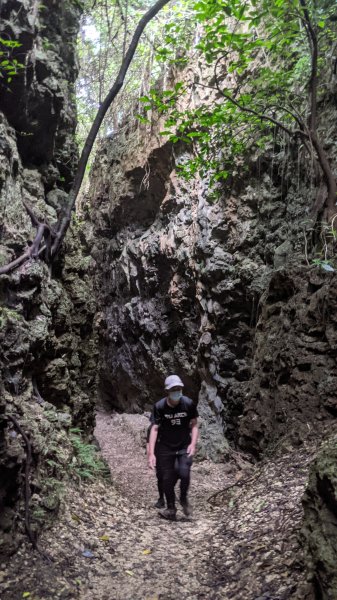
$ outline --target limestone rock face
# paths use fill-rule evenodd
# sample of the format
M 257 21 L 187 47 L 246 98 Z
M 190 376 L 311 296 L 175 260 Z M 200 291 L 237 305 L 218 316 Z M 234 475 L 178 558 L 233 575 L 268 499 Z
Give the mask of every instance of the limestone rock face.
M 0 393 L 0 515 L 0 555 L 15 550 L 24 532 L 24 467 L 26 459 L 25 444 L 16 426 L 7 417 L 11 414 L 29 438 L 32 448 L 30 513 L 34 533 L 50 518 L 59 505 L 62 478 L 70 472 L 74 451 L 68 434 L 71 426 L 91 430 L 93 422 L 93 399 L 95 391 L 96 349 L 93 334 L 93 317 L 96 310 L 89 275 L 93 262 L 86 247 L 83 226 L 76 220 L 65 244 L 65 251 L 51 273 L 45 263 L 30 261 L 11 274 L 0 276 Z M 35 231 L 21 201 L 28 203 L 39 218 L 46 217 L 50 223 L 55 223 L 62 207 L 77 158 L 74 136 L 75 116 L 73 96 L 76 70 L 74 47 L 80 15 L 79 3 L 69 1 L 61 2 L 50 0 L 42 3 L 25 0 L 5 0 L 0 3 L 0 32 L 2 38 L 21 43 L 12 53 L 26 67 L 7 84 L 4 79 L 0 80 L 0 266 L 12 260 L 34 239 Z
M 328 274 L 314 268 L 288 271 L 282 268 L 273 273 L 268 286 L 261 298 L 259 304 L 260 315 L 256 327 L 254 361 L 252 366 L 250 387 L 247 393 L 244 411 L 240 427 L 240 444 L 258 454 L 280 436 L 286 435 L 291 442 L 300 445 L 317 422 L 337 415 L 336 405 L 337 397 L 336 359 L 337 341 L 337 278 L 334 273 Z
M 199 402 L 205 423 L 204 428 L 214 439 L 206 452 L 204 442 L 201 453 L 226 456 L 226 442 L 218 453 L 218 436 L 234 441 L 257 457 L 286 435 L 292 444 L 300 444 L 319 422 L 335 417 L 336 319 L 336 271 L 325 271 L 311 262 L 319 251 L 303 228 L 309 219 L 311 197 L 305 163 L 298 165 L 284 147 L 269 147 L 246 158 L 245 171 L 235 169 L 219 200 L 214 203 L 207 182 L 198 177 L 188 182 L 179 177 L 175 164 L 188 158 L 188 149 L 166 143 L 158 134 L 160 127 L 154 125 L 145 137 L 129 124 L 128 133 L 120 133 L 103 144 L 92 173 L 91 187 L 86 208 L 86 217 L 92 225 L 91 236 L 92 255 L 96 262 L 96 293 L 99 309 L 96 319 L 101 349 L 99 378 L 101 399 L 117 410 L 147 410 L 163 393 L 163 380 L 168 373 L 177 373 L 185 382 L 185 392 Z M 322 118 L 332 131 L 333 100 L 328 97 Z M 332 163 L 337 159 L 332 150 Z
M 226 224 L 225 203 L 213 205 L 206 201 L 204 183 L 197 180 L 188 186 L 176 175 L 171 145 L 165 144 L 150 151 L 144 166 L 137 166 L 136 157 L 119 157 L 117 146 L 107 145 L 100 156 L 93 174 L 89 211 L 92 224 L 92 254 L 96 262 L 96 292 L 100 311 L 96 318 L 102 354 L 99 374 L 101 398 L 116 409 L 141 410 L 151 408 L 153 402 L 163 396 L 163 381 L 168 372 L 182 375 L 186 388 L 186 394 L 197 400 L 200 393 L 200 410 L 203 414 L 205 432 L 203 450 L 208 455 L 223 459 L 227 446 L 224 436 L 225 429 L 233 438 L 236 416 L 242 412 L 242 389 L 249 377 L 249 363 L 246 358 L 251 342 L 250 328 L 254 315 L 253 307 L 256 300 L 256 290 L 251 285 L 254 273 L 264 274 L 265 266 L 250 259 L 243 263 L 235 256 L 232 240 L 225 250 L 219 240 L 230 239 L 231 212 Z M 212 441 L 206 443 L 206 428 L 211 433 Z M 113 170 L 104 167 L 113 164 Z
M 70 183 L 77 156 L 77 150 L 74 142 L 75 114 L 74 82 L 77 72 L 75 57 L 75 48 L 80 12 L 80 2 L 47 0 L 42 5 L 32 0 L 2 0 L 0 10 L 0 34 L 5 40 L 14 41 L 20 45 L 12 51 L 10 60 L 16 60 L 24 66 L 8 85 L 4 78 L 1 85 L 0 109 L 6 116 L 10 124 L 16 130 L 16 138 L 21 160 L 24 165 L 39 165 L 45 187 L 52 189 L 57 182 Z
M 337 552 L 337 474 L 336 470 L 337 456 L 337 439 L 335 435 L 325 445 L 319 453 L 311 468 L 309 483 L 303 500 L 304 512 L 304 522 L 302 530 L 311 576 L 313 580 L 317 598 L 324 600 L 332 600 L 337 597 L 337 574 L 336 570 Z

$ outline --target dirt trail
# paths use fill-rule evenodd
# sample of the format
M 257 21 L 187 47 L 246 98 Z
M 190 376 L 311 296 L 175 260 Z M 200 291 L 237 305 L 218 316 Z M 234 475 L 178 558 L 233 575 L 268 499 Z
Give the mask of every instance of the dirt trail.
M 202 599 L 267 600 L 309 599 L 302 567 L 302 554 L 298 539 L 298 531 L 302 515 L 300 502 L 313 449 L 304 448 L 263 463 L 245 472 L 239 470 L 236 462 L 218 465 L 205 461 L 194 464 L 190 497 L 194 507 L 193 518 L 187 519 L 179 511 L 178 522 L 163 521 L 152 506 L 157 497 L 154 474 L 146 468 L 144 434 L 147 423 L 144 417 L 137 415 L 107 415 L 102 413 L 97 416 L 96 436 L 113 475 L 114 486 L 99 482 L 73 489 L 67 494 L 59 523 L 41 536 L 40 545 L 54 561 L 49 564 L 25 546 L 9 565 L 0 565 L 0 595 L 3 600 L 18 600 L 25 591 L 30 593 L 29 600 L 57 599 L 106 600 L 192 600 Z M 227 491 L 216 495 L 210 503 L 209 497 L 226 487 Z M 243 479 L 230 488 L 240 474 Z

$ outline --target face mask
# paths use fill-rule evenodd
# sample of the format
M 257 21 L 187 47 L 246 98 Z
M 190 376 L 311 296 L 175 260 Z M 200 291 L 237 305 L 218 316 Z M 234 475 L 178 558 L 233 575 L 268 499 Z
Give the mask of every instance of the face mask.
M 169 399 L 175 402 L 179 401 L 181 399 L 182 395 L 182 391 L 171 391 L 173 392 L 169 392 Z

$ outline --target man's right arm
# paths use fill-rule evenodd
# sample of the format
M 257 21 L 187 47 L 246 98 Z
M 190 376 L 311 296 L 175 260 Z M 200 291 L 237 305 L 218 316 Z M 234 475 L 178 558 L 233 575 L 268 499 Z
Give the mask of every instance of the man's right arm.
M 158 425 L 154 424 L 151 429 L 149 443 L 148 464 L 151 469 L 154 469 L 156 466 L 156 457 L 154 452 L 155 446 L 157 440 L 158 432 Z
M 146 456 L 149 457 L 149 446 L 150 434 L 152 426 L 152 424 L 150 424 L 147 430 L 146 439 Z

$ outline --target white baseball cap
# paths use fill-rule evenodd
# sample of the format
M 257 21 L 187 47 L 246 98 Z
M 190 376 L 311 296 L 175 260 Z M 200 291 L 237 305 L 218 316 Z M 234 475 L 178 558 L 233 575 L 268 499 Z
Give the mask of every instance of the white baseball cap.
M 165 380 L 165 390 L 169 390 L 173 388 L 174 387 L 184 387 L 184 385 L 180 378 L 176 375 L 169 375 Z

